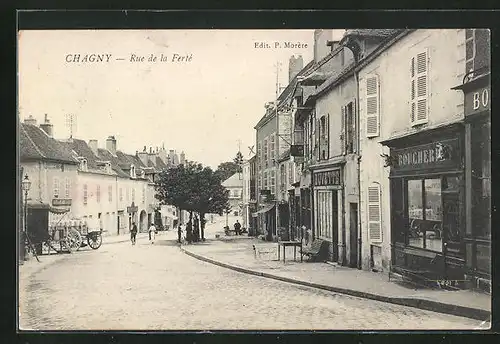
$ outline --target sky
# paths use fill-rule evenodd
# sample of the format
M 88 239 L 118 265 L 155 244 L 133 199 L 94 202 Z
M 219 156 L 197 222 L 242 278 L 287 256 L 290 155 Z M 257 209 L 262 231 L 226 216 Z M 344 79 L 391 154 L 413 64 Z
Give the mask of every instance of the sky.
M 65 139 L 71 135 L 66 115 L 73 114 L 73 137 L 86 140 L 97 139 L 99 147 L 104 147 L 106 137 L 115 135 L 118 150 L 132 154 L 146 146 L 161 147 L 185 152 L 186 158 L 216 168 L 219 163 L 232 160 L 240 147 L 244 158 L 250 157 L 248 146 L 253 146 L 255 141 L 255 125 L 265 113 L 264 104 L 275 99 L 277 61 L 281 66 L 277 77 L 284 88 L 288 82 L 288 62 L 291 56 L 302 55 L 305 66 L 313 57 L 313 30 L 65 30 L 43 31 L 32 30 L 19 32 L 18 59 L 18 86 L 19 114 L 21 121 L 31 115 L 41 123 L 46 113 L 53 126 L 55 139 Z M 98 61 L 89 62 L 93 58 L 83 59 L 95 53 L 103 58 Z M 285 48 L 284 42 L 301 43 L 295 48 Z M 269 43 L 270 48 L 256 48 L 256 43 Z M 340 38 L 344 30 L 334 30 L 333 37 Z M 173 56 L 190 57 L 181 61 Z M 152 54 L 157 61 L 147 61 Z M 80 55 L 80 61 L 76 60 L 75 55 Z M 162 54 L 166 61 L 160 61 Z

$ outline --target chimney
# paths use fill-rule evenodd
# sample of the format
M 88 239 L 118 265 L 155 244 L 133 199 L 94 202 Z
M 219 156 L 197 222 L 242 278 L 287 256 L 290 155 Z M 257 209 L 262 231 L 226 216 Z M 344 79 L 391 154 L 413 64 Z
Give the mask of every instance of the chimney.
M 328 41 L 332 41 L 333 34 L 333 30 L 328 30 L 316 29 L 314 32 L 314 61 L 317 62 L 321 60 L 325 57 L 330 53 L 330 49 L 327 45 Z
M 106 148 L 110 153 L 111 151 L 112 155 L 116 156 L 116 150 L 117 146 L 115 137 L 113 136 L 109 136 L 106 141 Z
M 44 123 L 42 124 L 40 124 L 40 129 L 42 129 L 49 137 L 53 137 L 53 126 L 50 122 L 47 114 L 45 114 Z
M 298 55 L 298 57 L 292 56 L 289 61 L 289 82 L 291 82 L 296 75 L 303 69 L 303 60 L 302 55 Z
M 159 151 L 158 155 L 165 164 L 167 163 L 167 152 L 164 147 L 164 145 L 160 151 Z
M 27 118 L 25 118 L 24 123 L 27 124 L 36 126 L 37 124 L 37 120 L 31 115 Z
M 145 145 L 142 152 L 138 152 L 137 155 L 143 164 L 147 166 L 148 164 L 148 160 L 149 160 L 147 151 L 147 147 Z
M 185 154 L 186 153 L 182 152 L 180 154 L 180 164 L 184 164 L 185 162 Z
M 169 159 L 172 165 L 176 165 L 175 152 L 174 150 L 169 150 Z
M 339 45 L 340 41 L 336 40 L 338 41 L 329 41 L 327 42 L 327 46 L 330 46 L 330 52 L 332 52 L 339 47 Z
M 89 139 L 88 145 L 90 149 L 91 149 L 94 154 L 94 155 L 98 156 L 98 141 L 94 139 L 90 140 Z
M 152 154 L 152 146 L 150 146 L 149 149 L 149 153 Z

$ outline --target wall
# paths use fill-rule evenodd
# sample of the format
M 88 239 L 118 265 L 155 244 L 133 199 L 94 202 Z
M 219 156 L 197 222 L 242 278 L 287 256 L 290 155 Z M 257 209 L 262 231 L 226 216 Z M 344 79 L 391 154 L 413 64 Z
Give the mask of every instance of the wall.
M 465 30 L 417 30 L 397 42 L 359 72 L 359 95 L 361 166 L 361 217 L 363 222 L 367 222 L 367 188 L 372 183 L 379 183 L 381 190 L 382 242 L 374 244 L 381 252 L 381 256 L 375 258 L 378 263 L 376 267 L 385 270 L 389 268 L 391 256 L 390 245 L 390 209 L 389 168 L 385 168 L 381 154 L 389 154 L 388 149 L 381 145 L 380 141 L 396 136 L 409 134 L 442 124 L 459 121 L 463 118 L 463 94 L 449 89 L 462 83 L 465 67 Z M 430 63 L 429 68 L 429 76 L 430 106 L 428 123 L 417 129 L 411 127 L 409 114 L 410 58 L 425 48 L 429 48 Z M 366 138 L 366 76 L 372 73 L 379 75 L 380 103 L 380 136 L 373 138 Z M 370 244 L 366 225 L 362 232 L 362 245 L 363 269 L 370 269 Z

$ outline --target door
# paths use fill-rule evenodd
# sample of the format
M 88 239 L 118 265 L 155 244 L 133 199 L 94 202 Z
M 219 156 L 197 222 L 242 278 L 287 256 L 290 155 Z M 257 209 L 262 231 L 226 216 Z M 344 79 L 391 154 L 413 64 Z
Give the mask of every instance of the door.
M 350 208 L 349 206 L 350 211 L 349 215 L 350 219 L 350 245 L 349 266 L 352 267 L 358 267 L 358 209 L 358 203 L 350 203 Z
M 120 232 L 120 217 L 118 214 L 117 219 L 117 233 L 119 236 Z
M 338 198 L 338 192 L 335 190 L 331 192 L 332 196 L 332 242 L 333 246 L 332 259 L 333 262 L 338 262 L 339 258 L 338 235 L 339 221 Z

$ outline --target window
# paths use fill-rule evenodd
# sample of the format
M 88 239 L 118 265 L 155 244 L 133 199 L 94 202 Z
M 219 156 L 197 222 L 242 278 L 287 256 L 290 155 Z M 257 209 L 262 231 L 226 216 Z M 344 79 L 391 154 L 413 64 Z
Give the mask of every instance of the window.
M 132 187 L 131 192 L 132 202 L 135 202 L 135 189 L 133 188 Z
M 119 188 L 119 201 L 122 202 L 123 200 L 123 189 L 121 188 Z
M 342 110 L 344 132 L 344 136 L 343 140 L 344 144 L 344 150 L 343 148 L 345 154 L 353 154 L 355 151 L 356 129 L 355 117 L 354 110 L 354 102 L 351 102 L 344 106 Z
M 58 177 L 54 177 L 53 180 L 53 196 L 54 198 L 58 198 L 59 196 L 59 187 L 60 189 L 59 181 Z
M 366 137 L 374 137 L 379 136 L 379 118 L 380 120 L 379 111 L 380 106 L 379 97 L 379 80 L 377 75 L 371 75 L 366 78 Z
M 130 200 L 130 190 L 127 186 L 126 191 L 126 201 L 129 202 Z
M 113 190 L 112 185 L 109 185 L 108 188 L 108 200 L 110 204 L 112 201 L 112 194 Z
M 267 190 L 268 188 L 268 172 L 266 171 L 264 171 L 263 176 L 263 188 Z
M 65 178 L 65 198 L 69 199 L 70 197 L 71 199 L 71 180 L 69 178 Z
M 317 195 L 316 200 L 317 204 L 316 211 L 316 227 L 318 230 L 318 236 L 324 238 L 332 238 L 332 219 L 333 213 L 332 209 L 333 205 L 333 193 L 330 191 L 317 191 Z
M 270 151 L 271 167 L 273 163 L 274 165 L 275 160 L 277 160 L 279 156 L 278 155 L 279 150 L 278 143 L 277 135 L 278 134 L 274 133 L 270 135 L 272 136 L 271 137 Z
M 136 178 L 136 172 L 134 164 L 133 166 L 132 164 L 130 170 L 131 178 Z
M 368 225 L 369 235 L 370 241 L 375 242 L 382 242 L 381 217 L 380 191 L 380 185 L 376 183 L 372 183 L 368 188 L 367 192 L 368 202 Z
M 82 157 L 79 157 L 78 159 L 80 163 L 80 165 L 79 166 L 82 171 L 87 171 L 87 159 Z
M 291 161 L 288 165 L 288 184 L 289 186 L 295 182 L 293 174 L 293 164 Z
M 260 141 L 258 141 L 257 144 L 257 153 L 258 169 L 260 170 L 262 167 L 262 145 Z
M 474 70 L 475 66 L 474 65 L 474 61 L 476 53 L 476 41 L 475 36 L 476 30 L 474 29 L 466 29 L 465 32 L 466 38 L 465 42 L 466 54 L 466 73 L 468 73 Z
M 264 149 L 263 163 L 264 167 L 268 167 L 269 147 L 268 143 L 268 139 L 266 137 L 263 142 L 263 151 Z
M 100 193 L 101 189 L 100 191 L 100 185 L 97 185 L 96 192 L 96 200 L 98 204 L 100 201 L 101 191 Z
M 415 247 L 441 252 L 442 250 L 442 206 L 441 179 L 416 179 L 407 181 L 407 187 L 408 201 L 407 199 L 409 228 L 408 239 L 408 245 Z
M 145 203 L 146 199 L 146 186 L 143 186 L 142 191 L 142 195 L 141 200 L 143 204 Z
M 320 118 L 319 123 L 319 128 L 318 132 L 319 136 L 319 140 L 320 154 L 319 159 L 321 160 L 325 160 L 329 158 L 329 115 L 325 115 Z
M 282 190 L 285 189 L 286 181 L 286 173 L 285 166 L 286 165 L 282 164 L 280 166 L 280 187 Z
M 88 188 L 87 184 L 84 184 L 83 187 L 83 204 L 86 205 L 87 205 L 88 199 Z
M 276 171 L 272 170 L 270 172 L 270 184 L 271 194 L 275 195 L 276 194 L 275 191 L 276 191 L 275 189 L 276 185 L 275 180 L 275 172 Z
M 411 69 L 410 73 L 411 75 L 410 98 L 410 118 L 412 126 L 426 123 L 428 119 L 428 55 L 427 50 L 418 54 L 411 59 Z

